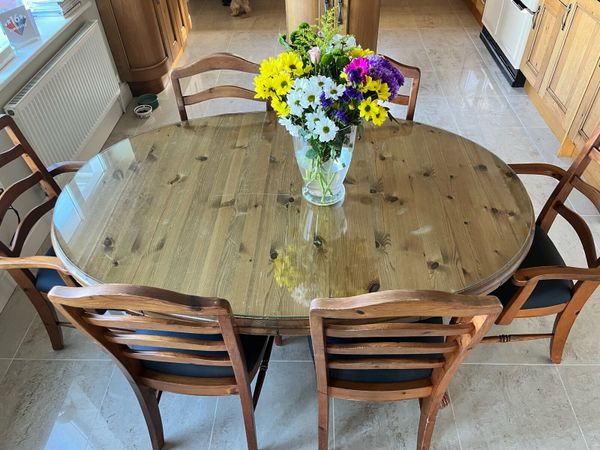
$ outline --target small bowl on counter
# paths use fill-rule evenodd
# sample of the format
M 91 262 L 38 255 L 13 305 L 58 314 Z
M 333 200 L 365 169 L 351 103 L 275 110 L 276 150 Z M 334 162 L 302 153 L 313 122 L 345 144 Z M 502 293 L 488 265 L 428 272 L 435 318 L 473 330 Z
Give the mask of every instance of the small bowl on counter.
M 158 96 L 157 95 L 152 93 L 147 93 L 149 94 L 144 94 L 139 96 L 137 100 L 137 104 L 140 105 L 147 105 L 151 106 L 153 110 L 156 110 L 159 106 Z
M 134 113 L 138 118 L 142 119 L 146 119 L 150 117 L 153 111 L 153 107 L 151 105 L 147 105 L 143 104 L 145 105 L 139 105 L 134 108 Z

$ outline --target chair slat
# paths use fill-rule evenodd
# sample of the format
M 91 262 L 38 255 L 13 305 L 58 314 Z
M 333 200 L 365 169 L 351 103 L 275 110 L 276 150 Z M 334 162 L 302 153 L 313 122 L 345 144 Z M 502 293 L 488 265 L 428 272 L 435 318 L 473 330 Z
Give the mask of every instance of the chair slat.
M 16 144 L 10 149 L 1 153 L 0 154 L 0 167 L 5 165 L 23 155 L 24 149 L 21 144 Z
M 200 102 L 217 98 L 223 98 L 227 97 L 242 98 L 250 100 L 255 100 L 255 91 L 250 90 L 242 87 L 230 85 L 223 85 L 210 88 L 194 94 L 188 95 L 183 97 L 184 104 L 187 106 L 195 104 Z
M 226 351 L 226 347 L 223 341 L 214 341 L 194 339 L 178 337 L 155 335 L 136 333 L 113 333 L 106 336 L 109 342 L 131 346 L 134 345 L 139 346 L 158 347 L 168 349 L 176 349 L 198 351 Z
M 193 321 L 187 321 L 176 319 L 156 318 L 152 317 L 127 315 L 123 316 L 110 315 L 106 316 L 88 313 L 82 317 L 85 321 L 93 325 L 112 329 L 131 330 L 137 330 L 144 329 L 156 331 L 166 331 L 202 334 L 221 334 L 220 328 L 217 322 L 199 320 Z
M 123 352 L 126 357 L 133 359 L 158 362 L 165 362 L 189 364 L 204 366 L 232 366 L 232 363 L 228 356 L 208 356 L 179 352 L 155 351 L 141 351 L 128 350 Z
M 448 343 L 434 343 L 412 342 L 370 342 L 366 343 L 332 344 L 327 345 L 326 350 L 328 354 L 374 355 L 394 355 L 409 354 L 430 354 L 449 353 L 457 350 L 458 346 L 456 342 Z
M 6 188 L 0 197 L 0 222 L 3 219 L 6 212 L 12 203 L 23 193 L 35 185 L 43 179 L 42 173 L 36 171 Z
M 430 369 L 443 367 L 445 363 L 445 359 L 435 358 L 430 359 L 402 358 L 363 358 L 359 359 L 347 360 L 333 359 L 327 360 L 327 367 L 331 369 L 373 370 L 376 369 Z
M 57 199 L 57 197 L 53 197 L 49 199 L 30 210 L 17 227 L 12 240 L 11 249 L 15 254 L 20 254 L 30 231 L 41 218 L 48 212 L 53 209 Z
M 329 337 L 354 337 L 358 336 L 365 337 L 387 337 L 430 336 L 455 336 L 473 332 L 473 325 L 469 323 L 465 324 L 444 325 L 436 324 L 412 323 L 371 323 L 373 324 L 355 325 L 330 324 L 326 326 L 325 335 Z

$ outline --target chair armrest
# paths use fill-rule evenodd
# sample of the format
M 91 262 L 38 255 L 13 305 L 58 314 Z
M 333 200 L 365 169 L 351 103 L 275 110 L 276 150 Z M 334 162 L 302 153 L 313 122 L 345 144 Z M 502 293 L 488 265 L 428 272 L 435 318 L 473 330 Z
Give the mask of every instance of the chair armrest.
M 0 270 L 25 269 L 51 269 L 66 274 L 70 272 L 66 269 L 58 258 L 53 256 L 30 256 L 28 257 L 0 257 Z
M 589 281 L 600 281 L 600 268 L 583 268 L 559 266 L 544 266 L 540 267 L 518 269 L 513 276 L 513 284 L 519 286 L 523 286 L 531 282 L 536 282 L 544 280 L 566 280 Z
M 562 177 L 566 174 L 565 170 L 559 167 L 555 166 L 551 164 L 543 163 L 520 163 L 516 164 L 508 164 L 515 173 L 525 175 L 540 175 L 549 176 L 558 180 L 562 179 Z
M 60 174 L 74 172 L 78 171 L 85 163 L 85 161 L 65 161 L 59 162 L 51 165 L 47 169 L 51 176 L 55 177 Z

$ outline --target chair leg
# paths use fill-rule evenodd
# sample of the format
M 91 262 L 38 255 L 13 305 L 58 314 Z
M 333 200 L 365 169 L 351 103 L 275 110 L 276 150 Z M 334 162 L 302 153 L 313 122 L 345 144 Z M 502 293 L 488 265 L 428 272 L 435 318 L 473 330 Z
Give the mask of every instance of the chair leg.
M 267 371 L 274 340 L 273 337 L 269 337 L 267 341 L 266 347 L 257 377 L 253 395 L 253 406 L 255 410 L 259 399 L 262 388 Z
M 37 312 L 45 327 L 51 343 L 53 350 L 61 350 L 64 346 L 62 330 L 58 322 L 58 317 L 56 311 L 50 303 L 38 292 L 25 291 L 27 295 Z
M 256 429 L 254 411 L 253 402 L 250 390 L 250 386 L 247 386 L 239 392 L 246 434 L 248 450 L 258 450 Z
M 162 422 L 157 397 L 157 391 L 154 390 L 145 386 L 132 385 L 143 413 L 148 429 L 153 450 L 160 450 L 164 445 L 164 436 Z
M 558 364 L 562 361 L 563 354 L 565 345 L 572 327 L 578 315 L 583 307 L 598 285 L 598 283 L 582 283 L 576 290 L 571 299 L 563 311 L 557 315 L 554 323 L 553 334 L 550 344 L 550 358 L 553 363 Z
M 417 450 L 429 450 L 431 443 L 432 436 L 435 424 L 437 418 L 437 414 L 442 402 L 442 397 L 435 399 L 432 397 L 428 397 L 421 400 L 421 412 L 417 440 Z
M 284 345 L 283 344 L 283 337 L 279 335 L 275 336 L 275 345 L 280 346 Z
M 329 435 L 328 431 L 329 425 L 329 398 L 327 394 L 319 392 L 318 395 L 318 450 L 328 450 L 328 441 Z

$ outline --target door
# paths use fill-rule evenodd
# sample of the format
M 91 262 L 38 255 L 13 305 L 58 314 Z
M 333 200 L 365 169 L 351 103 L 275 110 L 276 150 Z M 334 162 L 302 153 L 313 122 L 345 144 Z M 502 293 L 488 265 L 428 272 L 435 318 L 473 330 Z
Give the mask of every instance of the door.
M 545 0 L 540 6 L 539 12 L 533 21 L 532 27 L 532 31 L 529 36 L 521 64 L 521 70 L 530 84 L 538 91 L 542 82 L 547 67 L 556 41 L 557 36 L 560 30 L 561 20 L 566 10 L 566 6 L 558 0 Z
M 565 130 L 569 129 L 580 103 L 587 84 L 600 56 L 600 16 L 596 7 L 591 2 L 577 1 L 568 5 L 558 38 L 558 42 L 551 57 L 549 67 L 542 83 L 540 94 L 552 113 Z

